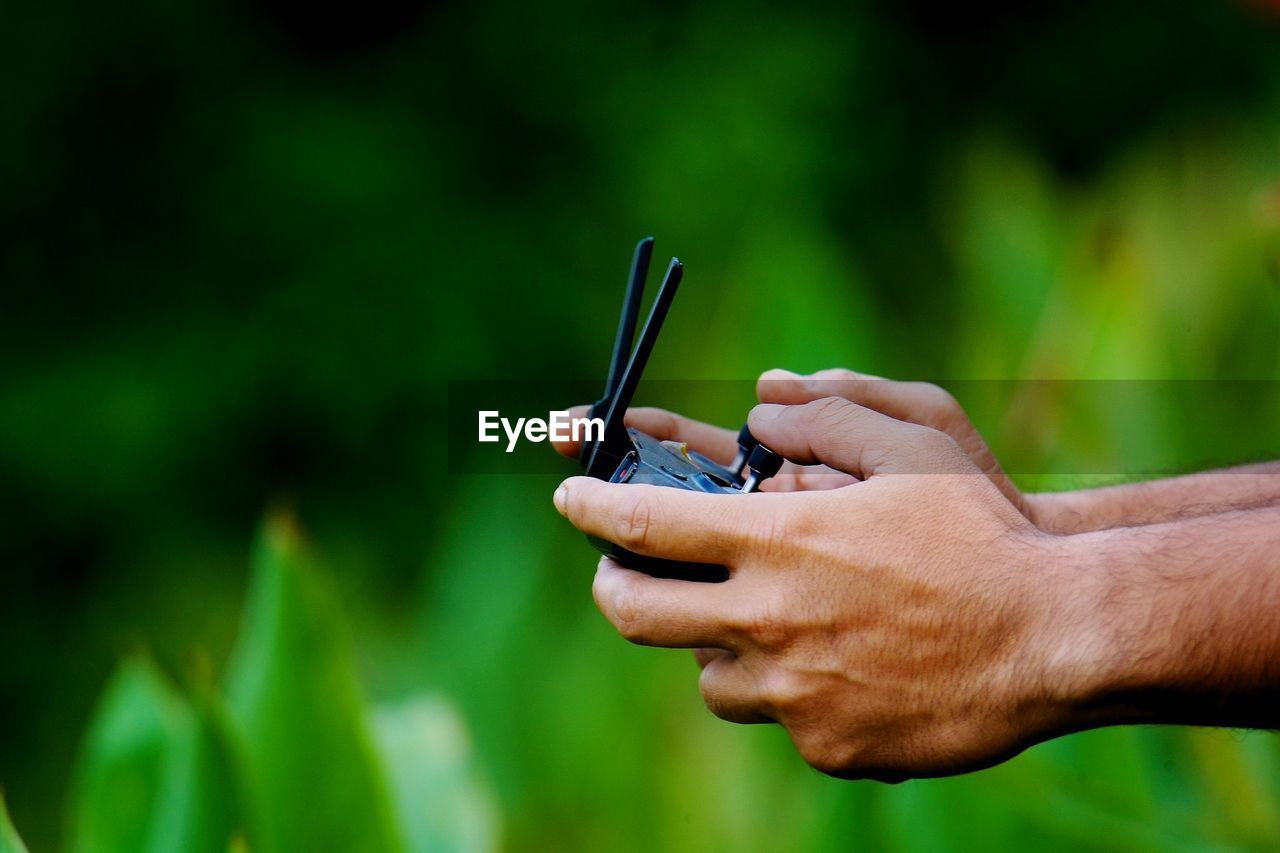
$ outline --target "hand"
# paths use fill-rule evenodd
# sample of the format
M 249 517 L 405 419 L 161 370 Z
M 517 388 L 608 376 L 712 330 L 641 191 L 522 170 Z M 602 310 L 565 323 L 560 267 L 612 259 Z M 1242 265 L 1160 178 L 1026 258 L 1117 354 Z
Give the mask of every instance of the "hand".
M 771 370 L 762 375 L 756 386 L 760 402 L 790 404 L 803 403 L 829 396 L 838 396 L 903 421 L 922 425 L 947 433 L 1014 506 L 1042 530 L 1060 535 L 1115 528 L 1147 525 L 1274 504 L 1280 497 L 1280 462 L 1262 463 L 1157 480 L 1067 492 L 1023 493 L 1012 483 L 958 402 L 945 390 L 929 383 L 892 381 L 839 368 L 802 376 L 783 370 Z
M 736 431 L 714 426 L 661 409 L 642 407 L 628 409 L 624 418 L 626 425 L 637 429 L 661 441 L 669 440 L 685 442 L 693 450 L 722 465 L 727 465 L 733 460 L 738 450 Z M 762 483 L 761 490 L 768 492 L 787 492 L 837 488 L 855 481 L 854 477 L 822 465 L 803 466 L 787 462 L 776 476 Z M 577 458 L 580 448 L 580 441 L 552 442 L 557 451 L 570 458 Z M 585 417 L 590 406 L 577 406 L 567 410 L 571 418 Z
M 822 463 L 863 480 L 836 490 L 737 497 L 571 478 L 556 492 L 556 505 L 577 527 L 640 553 L 668 558 L 720 563 L 729 568 L 730 580 L 718 585 L 652 578 L 602 558 L 593 584 L 597 605 L 624 637 L 639 644 L 724 650 L 702 654 L 701 693 L 712 712 L 732 722 L 777 722 L 785 726 L 802 756 L 814 767 L 832 775 L 890 780 L 955 773 L 995 763 L 1072 725 L 1068 713 L 1071 679 L 1052 677 L 1049 662 L 1068 659 L 1075 639 L 1061 634 L 1086 620 L 1091 606 L 1085 575 L 1056 557 L 1055 538 L 1041 533 L 1022 516 L 951 437 L 936 430 L 900 421 L 837 397 L 802 404 L 757 406 L 748 421 L 757 438 L 799 465 Z
M 757 396 L 761 403 L 793 404 L 806 403 L 826 397 L 839 397 L 869 408 L 895 419 L 932 428 L 950 436 L 968 457 L 1025 516 L 1035 521 L 1034 496 L 1023 495 L 1004 472 L 994 455 L 957 400 L 943 388 L 927 382 L 901 382 L 839 368 L 822 370 L 806 376 L 781 369 L 766 371 L 757 382 Z

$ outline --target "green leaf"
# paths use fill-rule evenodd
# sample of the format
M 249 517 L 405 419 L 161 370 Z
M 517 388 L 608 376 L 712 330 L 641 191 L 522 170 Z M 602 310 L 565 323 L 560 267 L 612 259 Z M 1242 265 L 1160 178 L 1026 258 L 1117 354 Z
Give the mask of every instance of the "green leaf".
M 74 794 L 71 816 L 71 850 L 101 853 L 142 850 L 167 754 L 189 713 L 149 660 L 140 657 L 126 660 L 109 683 L 94 715 L 74 772 Z
M 379 709 L 375 716 L 375 729 L 380 752 L 389 772 L 399 828 L 408 848 L 415 851 L 490 851 L 498 848 L 498 815 L 490 794 L 475 776 L 471 762 L 469 738 L 461 719 L 443 699 L 421 696 L 396 706 Z
M 166 755 L 165 765 L 161 774 L 148 834 L 148 850 L 159 851 L 225 851 L 239 824 L 237 755 L 225 710 L 210 688 L 198 690 L 193 710 L 185 716 Z
M 0 792 L 0 853 L 27 853 L 27 848 L 19 836 L 12 824 L 2 792 Z
M 227 695 L 231 716 L 245 746 L 252 847 L 256 850 L 388 850 L 397 847 L 390 797 L 373 745 L 347 630 L 336 604 L 288 517 L 269 518 L 257 547 L 253 574 L 241 631 L 229 666 Z

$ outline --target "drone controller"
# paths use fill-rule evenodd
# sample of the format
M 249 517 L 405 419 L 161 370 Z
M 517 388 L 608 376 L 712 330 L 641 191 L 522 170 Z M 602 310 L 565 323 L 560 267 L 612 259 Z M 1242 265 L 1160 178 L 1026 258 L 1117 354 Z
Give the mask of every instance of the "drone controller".
M 725 467 L 675 441 L 660 441 L 638 430 L 625 427 L 623 420 L 683 274 L 683 264 L 672 257 L 634 352 L 632 344 L 653 247 L 652 236 L 639 241 L 634 254 L 604 394 L 592 407 L 587 417 L 603 419 L 603 434 L 596 440 L 584 443 L 579 458 L 588 476 L 614 483 L 640 483 L 707 493 L 741 495 L 756 491 L 761 482 L 777 474 L 783 459 L 753 438 L 745 425 L 739 433 L 737 458 Z M 713 582 L 726 580 L 729 572 L 721 565 L 675 561 L 637 554 L 599 537 L 586 537 L 599 550 L 627 566 L 657 577 Z

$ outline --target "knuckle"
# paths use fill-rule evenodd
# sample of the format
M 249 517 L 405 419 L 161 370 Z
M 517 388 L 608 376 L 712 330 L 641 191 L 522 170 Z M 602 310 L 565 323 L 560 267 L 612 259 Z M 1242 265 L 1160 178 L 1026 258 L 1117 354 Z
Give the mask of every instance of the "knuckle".
M 934 410 L 939 413 L 950 413 L 960 408 L 958 402 L 951 393 L 936 384 L 923 382 L 917 384 L 923 400 Z
M 621 636 L 631 642 L 641 644 L 646 640 L 646 634 L 641 606 L 635 587 L 629 583 L 624 583 L 612 595 L 610 610 L 611 620 Z
M 841 397 L 832 396 L 822 398 L 806 405 L 807 413 L 812 421 L 819 426 L 830 428 L 845 425 L 853 405 L 847 400 Z
M 939 386 L 927 383 L 921 383 L 921 398 L 923 402 L 923 420 L 930 426 L 949 433 L 967 422 L 967 417 L 961 405 L 952 394 Z
M 813 768 L 824 774 L 838 778 L 852 778 L 858 775 L 860 751 L 856 745 L 846 740 L 824 736 L 820 736 L 807 740 L 799 747 L 802 757 Z
M 937 429 L 924 426 L 916 426 L 912 431 L 912 438 L 914 443 L 923 450 L 933 455 L 952 453 L 958 449 L 958 445 L 952 436 Z
M 777 716 L 789 716 L 801 702 L 802 691 L 793 675 L 782 666 L 775 666 L 758 680 L 758 688 L 761 702 L 765 707 L 773 710 Z
M 937 455 L 944 455 L 959 452 L 960 447 L 952 436 L 934 429 L 925 429 L 920 441 L 926 450 Z
M 782 650 L 790 643 L 790 634 L 787 624 L 774 608 L 764 607 L 751 615 L 747 629 L 760 649 L 776 652 Z
M 783 651 L 790 645 L 792 638 L 788 623 L 776 604 L 767 601 L 753 606 L 740 614 L 732 627 L 754 647 L 766 652 L 775 653 Z M 794 691 L 782 688 L 789 686 L 789 681 L 785 675 L 770 675 L 770 681 L 777 679 L 778 693 L 792 695 Z
M 636 497 L 622 506 L 619 512 L 616 525 L 617 544 L 631 550 L 643 550 L 649 542 L 654 513 L 651 501 L 644 497 Z

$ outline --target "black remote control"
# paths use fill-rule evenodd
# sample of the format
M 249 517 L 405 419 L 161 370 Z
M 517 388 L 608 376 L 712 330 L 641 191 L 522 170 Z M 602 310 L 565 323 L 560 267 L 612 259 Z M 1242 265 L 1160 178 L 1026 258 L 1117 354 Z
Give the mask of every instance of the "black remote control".
M 635 429 L 626 429 L 623 420 L 683 274 L 683 263 L 672 257 L 634 352 L 632 345 L 654 240 L 647 236 L 636 246 L 603 398 L 593 405 L 587 417 L 603 419 L 603 433 L 598 439 L 584 443 L 579 458 L 588 476 L 616 483 L 640 483 L 703 492 L 741 495 L 756 491 L 760 483 L 777 473 L 784 460 L 754 439 L 745 425 L 740 432 L 738 457 L 727 468 L 675 441 L 659 441 Z M 596 548 L 627 566 L 657 577 L 710 582 L 727 580 L 727 568 L 714 564 L 673 561 L 637 554 L 599 537 L 587 537 Z

